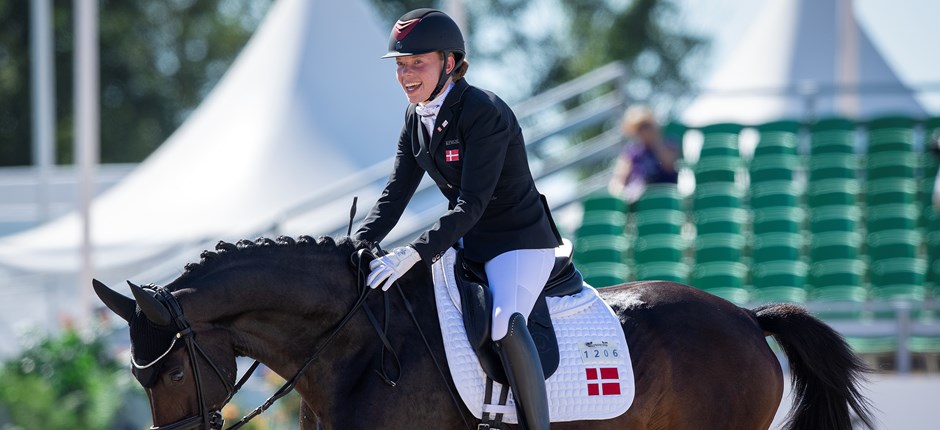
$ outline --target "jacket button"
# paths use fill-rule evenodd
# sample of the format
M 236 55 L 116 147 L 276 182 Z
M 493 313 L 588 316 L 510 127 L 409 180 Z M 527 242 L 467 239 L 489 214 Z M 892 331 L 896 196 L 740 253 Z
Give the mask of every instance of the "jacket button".
M 453 189 L 454 187 L 453 185 L 449 184 L 447 184 L 447 186 L 449 189 Z

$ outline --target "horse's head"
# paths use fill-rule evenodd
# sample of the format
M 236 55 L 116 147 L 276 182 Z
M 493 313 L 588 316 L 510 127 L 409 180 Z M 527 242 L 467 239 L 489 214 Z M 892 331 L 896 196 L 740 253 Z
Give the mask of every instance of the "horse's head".
M 235 371 L 234 355 L 216 335 L 215 339 L 208 328 L 197 334 L 184 317 L 182 307 L 173 294 L 160 287 L 140 287 L 128 282 L 135 299 L 128 298 L 94 279 L 93 284 L 96 294 L 107 307 L 129 323 L 131 342 L 132 368 L 134 375 L 147 392 L 151 405 L 154 430 L 220 429 L 223 425 L 219 412 L 232 395 Z

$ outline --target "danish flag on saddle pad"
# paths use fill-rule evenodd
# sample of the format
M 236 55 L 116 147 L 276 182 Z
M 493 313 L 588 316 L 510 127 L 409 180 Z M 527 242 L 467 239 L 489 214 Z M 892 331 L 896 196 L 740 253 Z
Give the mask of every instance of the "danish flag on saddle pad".
M 605 367 L 595 368 L 586 368 L 587 386 L 589 396 L 608 395 L 621 395 L 621 390 L 619 372 L 617 367 Z
M 458 148 L 453 150 L 446 150 L 445 153 L 445 158 L 446 162 L 452 162 L 459 161 L 460 157 Z

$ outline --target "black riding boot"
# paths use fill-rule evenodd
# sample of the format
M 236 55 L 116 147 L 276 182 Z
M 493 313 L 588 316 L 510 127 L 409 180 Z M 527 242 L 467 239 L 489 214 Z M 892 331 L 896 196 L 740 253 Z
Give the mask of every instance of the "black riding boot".
M 525 318 L 519 313 L 515 313 L 510 318 L 508 334 L 502 339 L 496 342 L 497 348 L 513 394 L 521 428 L 525 430 L 548 430 L 550 426 L 550 420 L 544 375 L 537 349 L 526 326 Z

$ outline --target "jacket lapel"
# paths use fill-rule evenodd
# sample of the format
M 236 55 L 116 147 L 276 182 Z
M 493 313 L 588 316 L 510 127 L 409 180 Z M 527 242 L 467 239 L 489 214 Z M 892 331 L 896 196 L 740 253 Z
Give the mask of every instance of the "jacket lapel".
M 428 147 L 430 155 L 435 153 L 449 128 L 455 126 L 455 113 L 454 109 L 459 103 L 462 98 L 464 92 L 469 86 L 464 78 L 456 82 L 444 101 L 436 119 L 434 132 L 431 138 L 430 146 Z

